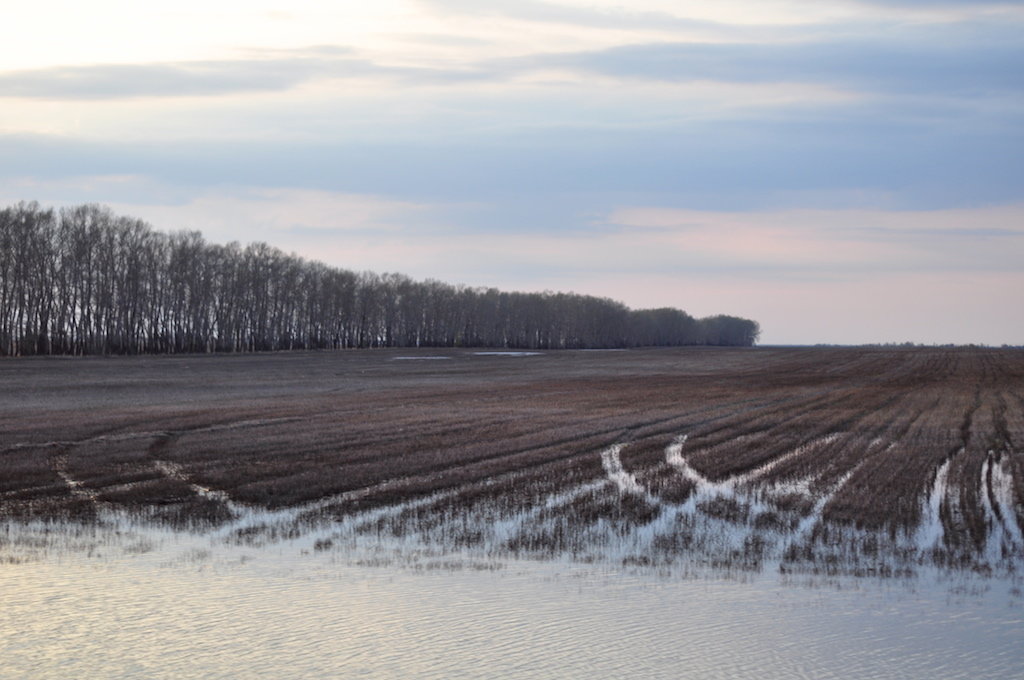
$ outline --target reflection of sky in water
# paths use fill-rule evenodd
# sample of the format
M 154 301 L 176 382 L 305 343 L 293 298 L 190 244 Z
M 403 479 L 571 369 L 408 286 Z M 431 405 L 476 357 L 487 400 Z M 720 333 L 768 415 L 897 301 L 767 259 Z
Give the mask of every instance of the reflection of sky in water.
M 1007 582 L 975 580 L 959 591 L 948 583 L 846 580 L 841 586 L 781 587 L 777 573 L 750 577 L 747 582 L 667 577 L 561 563 L 507 562 L 503 568 L 445 568 L 447 558 L 424 558 L 389 567 L 351 566 L 338 551 L 302 553 L 287 542 L 260 549 L 215 545 L 200 537 L 166 536 L 152 544 L 100 542 L 91 556 L 76 551 L 51 553 L 40 560 L 0 565 L 0 654 L 4 659 L 0 677 L 349 677 L 364 674 L 370 677 L 677 677 L 1010 678 L 1024 674 L 1024 613 L 1019 596 L 1007 597 Z

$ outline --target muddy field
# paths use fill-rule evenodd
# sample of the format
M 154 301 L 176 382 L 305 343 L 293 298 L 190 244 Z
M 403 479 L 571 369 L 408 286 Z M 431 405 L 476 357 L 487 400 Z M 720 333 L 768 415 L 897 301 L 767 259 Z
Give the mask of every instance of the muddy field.
M 902 575 L 922 565 L 1010 573 L 1024 567 L 1024 351 L 1004 349 L 755 348 L 508 353 L 461 350 L 391 350 L 215 356 L 3 360 L 0 365 L 0 511 L 7 526 L 0 543 L 18 540 L 10 527 L 25 522 L 94 525 L 123 521 L 216 533 L 229 541 L 261 546 L 304 536 L 317 551 L 385 546 L 389 550 L 469 554 L 487 558 L 565 558 L 656 566 L 682 563 L 717 568 Z

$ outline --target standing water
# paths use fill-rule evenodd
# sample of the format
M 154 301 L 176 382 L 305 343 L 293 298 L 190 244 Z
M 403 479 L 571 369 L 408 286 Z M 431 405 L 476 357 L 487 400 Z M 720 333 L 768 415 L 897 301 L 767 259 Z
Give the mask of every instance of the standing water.
M 1010 579 L 965 578 L 959 582 L 924 573 L 913 580 L 861 579 L 795 582 L 775 571 L 727 577 L 554 561 L 483 561 L 462 555 L 405 554 L 401 560 L 285 541 L 264 547 L 238 546 L 204 535 L 166 532 L 63 535 L 51 528 L 7 526 L 7 562 L 0 566 L 0 678 L 66 678 L 403 677 L 438 678 L 505 677 L 786 678 L 1024 678 L 1022 598 Z

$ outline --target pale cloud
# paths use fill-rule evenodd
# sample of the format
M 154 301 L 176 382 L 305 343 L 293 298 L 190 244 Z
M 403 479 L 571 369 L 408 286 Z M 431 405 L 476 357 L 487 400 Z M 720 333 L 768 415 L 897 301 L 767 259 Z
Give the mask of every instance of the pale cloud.
M 323 44 L 373 46 L 381 34 L 392 33 L 397 25 L 410 32 L 425 29 L 416 12 L 410 12 L 404 0 L 291 0 L 284 15 L 277 0 L 177 0 L 173 3 L 135 3 L 118 0 L 41 0 L 30 3 L 6 3 L 0 33 L 5 48 L 0 54 L 0 71 L 60 66 L 135 63 L 155 63 L 230 58 L 241 48 L 291 49 Z
M 1024 252 L 1024 204 L 980 208 L 916 211 L 849 210 L 793 210 L 733 213 L 643 207 L 618 209 L 607 217 L 607 223 L 658 235 L 664 244 L 675 243 L 677 248 L 701 259 L 712 259 L 731 271 L 746 266 L 782 267 L 795 271 L 824 271 L 860 275 L 883 271 L 1024 271 L 1017 253 Z
M 157 63 L 129 63 L 50 67 L 37 69 L 0 72 L 0 97 L 15 99 L 82 100 L 116 100 L 128 98 L 175 98 L 221 96 L 239 93 L 286 92 L 314 80 L 391 79 L 409 83 L 440 83 L 482 78 L 486 75 L 457 69 L 441 70 L 428 68 L 384 66 L 358 56 L 349 48 L 331 46 L 318 46 L 292 50 L 247 50 L 248 57 L 244 59 L 203 60 Z
M 858 210 L 790 210 L 754 213 L 740 212 L 733 213 L 685 210 L 659 207 L 626 207 L 618 209 L 606 217 L 609 223 L 628 227 L 685 228 L 710 224 L 734 227 L 747 225 L 777 227 L 820 227 L 825 224 L 834 231 L 875 229 L 890 232 L 899 231 L 911 233 L 995 233 L 1024 236 L 1024 205 L 999 205 L 976 208 L 910 211 Z
M 676 30 L 721 30 L 725 24 L 705 19 L 693 19 L 667 10 L 631 10 L 618 6 L 599 8 L 589 4 L 585 5 L 561 2 L 549 2 L 541 0 L 521 0 L 489 2 L 483 3 L 472 0 L 419 0 L 419 4 L 433 11 L 447 15 L 495 17 L 535 23 L 563 24 L 577 28 L 605 29 L 618 31 L 629 30 L 640 30 L 664 32 Z
M 537 23 L 552 23 L 595 28 L 627 27 L 636 29 L 659 30 L 700 27 L 705 29 L 739 25 L 804 25 L 830 20 L 840 20 L 858 15 L 857 9 L 845 6 L 841 3 L 809 3 L 780 0 L 760 0 L 754 3 L 737 0 L 718 0 L 713 3 L 690 0 L 649 0 L 624 7 L 618 0 L 564 0 L 560 2 L 543 0 L 499 0 L 483 3 L 466 0 L 419 0 L 419 4 L 445 14 L 491 16 Z
M 951 49 L 937 40 L 909 42 L 873 37 L 785 44 L 736 43 L 732 44 L 667 43 L 636 44 L 587 53 L 533 57 L 531 61 L 626 79 L 633 78 L 672 82 L 696 81 L 828 83 L 835 87 L 866 91 L 911 93 L 988 94 L 1001 91 L 1020 93 L 1024 68 L 1024 49 L 1017 40 L 993 42 Z
M 705 81 L 664 83 L 582 75 L 571 71 L 537 70 L 509 81 L 471 80 L 464 74 L 448 79 L 412 79 L 404 89 L 381 84 L 381 79 L 397 77 L 364 68 L 364 76 L 344 80 L 319 79 L 297 72 L 293 81 L 260 82 L 260 90 L 245 91 L 244 70 L 237 81 L 195 83 L 191 94 L 165 86 L 160 96 L 145 96 L 129 82 L 112 80 L 116 99 L 99 99 L 98 91 L 70 101 L 43 99 L 43 94 L 74 96 L 66 84 L 32 83 L 33 90 L 40 98 L 7 98 L 0 124 L 0 134 L 27 133 L 62 136 L 72 140 L 145 140 L 184 139 L 186 144 L 202 139 L 222 141 L 262 137 L 269 142 L 302 139 L 323 143 L 409 140 L 417 144 L 447 135 L 483 134 L 495 140 L 508 130 L 578 129 L 588 128 L 627 131 L 648 128 L 669 128 L 694 121 L 714 121 L 777 112 L 782 115 L 801 110 L 846 107 L 864 99 L 860 95 L 817 84 L 789 83 L 733 83 Z M 257 64 L 246 69 L 257 75 Z
M 188 201 L 193 191 L 162 182 L 144 175 L 126 173 L 122 174 L 84 174 L 51 178 L 27 176 L 6 176 L 0 187 L 0 203 L 11 204 L 24 200 L 34 200 L 45 206 L 65 206 L 77 204 L 105 202 L 113 204 L 125 196 L 134 196 L 134 205 L 168 205 Z
M 453 206 L 423 204 L 375 195 L 353 194 L 294 188 L 273 188 L 220 186 L 213 190 L 194 193 L 141 176 L 102 175 L 77 177 L 45 182 L 28 179 L 14 180 L 0 194 L 0 204 L 9 205 L 30 196 L 45 206 L 60 207 L 92 202 L 96 195 L 119 195 L 121 200 L 105 201 L 115 212 L 143 219 L 160 231 L 199 230 L 212 242 L 222 243 L 234 240 L 243 242 L 265 241 L 286 249 L 289 241 L 306 239 L 311 245 L 301 253 L 312 260 L 325 260 L 325 253 L 318 248 L 335 241 L 343 241 L 361 233 L 378 240 L 399 236 L 408 237 L 410 225 L 416 225 L 420 234 L 425 234 L 431 224 L 443 230 L 441 213 Z M 344 266 L 340 259 L 333 264 Z
M 260 240 L 339 267 L 404 272 L 414 277 L 523 290 L 570 290 L 618 298 L 635 307 L 676 306 L 698 315 L 731 313 L 761 321 L 767 342 L 952 341 L 1021 342 L 1021 324 L 1002 311 L 1021 287 L 1024 84 L 1023 12 L 1018 3 L 941 0 L 716 0 L 497 0 L 485 3 L 462 0 L 316 0 L 232 2 L 185 0 L 171 4 L 42 1 L 7 7 L 0 28 L 0 197 L 7 203 L 34 198 L 53 206 L 95 201 L 148 220 L 160 230 L 199 229 L 213 242 Z
M 264 241 L 289 249 L 289 242 L 307 240 L 312 245 L 301 252 L 304 256 L 316 260 L 324 260 L 323 244 L 348 239 L 362 232 L 384 241 L 407 230 L 410 224 L 427 225 L 437 211 L 435 207 L 379 196 L 335 193 L 308 189 L 219 187 L 216 192 L 203 193 L 179 204 L 148 205 L 125 202 L 112 204 L 116 210 L 142 218 L 161 229 L 180 229 L 199 230 L 212 241 L 239 240 L 243 242 Z
M 52 66 L 32 69 L 0 71 L 0 96 L 10 99 L 85 100 L 218 96 L 251 92 L 288 92 L 307 82 L 329 80 L 377 80 L 403 88 L 422 86 L 462 86 L 475 90 L 483 84 L 505 84 L 518 81 L 589 82 L 595 76 L 626 82 L 697 83 L 806 84 L 834 90 L 943 96 L 994 95 L 1018 96 L 1023 83 L 1024 51 L 1017 40 L 1005 38 L 968 46 L 947 47 L 940 32 L 930 40 L 876 37 L 783 44 L 746 43 L 714 44 L 688 42 L 637 43 L 587 51 L 537 53 L 513 58 L 431 62 L 369 58 L 347 47 L 321 46 L 290 50 L 248 50 L 246 58 L 158 62 Z

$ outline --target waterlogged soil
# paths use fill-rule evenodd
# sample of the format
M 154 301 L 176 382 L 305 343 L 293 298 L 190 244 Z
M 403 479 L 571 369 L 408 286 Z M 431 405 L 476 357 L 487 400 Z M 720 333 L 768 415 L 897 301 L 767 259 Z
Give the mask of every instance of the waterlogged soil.
M 516 557 L 614 563 L 642 567 L 903 576 L 923 567 L 1014 575 L 1024 566 L 1024 350 L 977 348 L 691 348 L 595 352 L 506 353 L 469 350 L 385 350 L 204 356 L 9 359 L 0 362 L 0 512 L 8 527 L 0 536 L 0 555 L 22 560 L 39 544 L 40 527 L 146 527 L 207 533 L 226 544 L 259 546 L 301 539 L 313 551 L 364 555 L 371 561 L 457 553 L 483 563 Z

